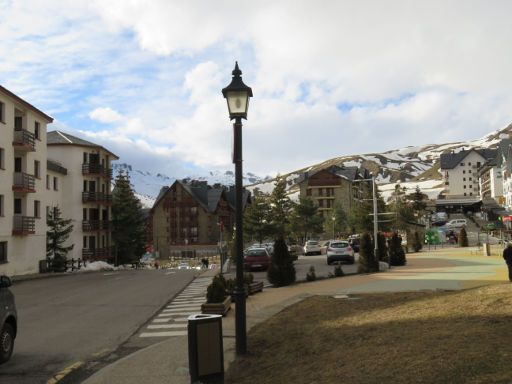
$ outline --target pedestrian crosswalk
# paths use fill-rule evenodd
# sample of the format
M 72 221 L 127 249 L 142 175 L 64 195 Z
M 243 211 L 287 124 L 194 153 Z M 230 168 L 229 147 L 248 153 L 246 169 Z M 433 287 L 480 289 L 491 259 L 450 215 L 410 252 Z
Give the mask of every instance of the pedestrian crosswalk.
M 211 282 L 211 277 L 197 278 L 158 314 L 145 328 L 138 336 L 142 338 L 187 336 L 187 326 L 188 316 L 195 314 L 201 313 L 201 304 L 205 302 L 206 292 L 207 287 Z

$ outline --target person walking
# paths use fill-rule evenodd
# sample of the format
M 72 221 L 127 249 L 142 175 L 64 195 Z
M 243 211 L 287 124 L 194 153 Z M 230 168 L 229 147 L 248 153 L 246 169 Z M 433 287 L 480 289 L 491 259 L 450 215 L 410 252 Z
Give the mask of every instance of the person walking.
M 504 250 L 503 253 L 503 257 L 506 262 L 508 268 L 509 280 L 510 281 L 512 282 L 512 242 L 509 242 L 507 246 Z

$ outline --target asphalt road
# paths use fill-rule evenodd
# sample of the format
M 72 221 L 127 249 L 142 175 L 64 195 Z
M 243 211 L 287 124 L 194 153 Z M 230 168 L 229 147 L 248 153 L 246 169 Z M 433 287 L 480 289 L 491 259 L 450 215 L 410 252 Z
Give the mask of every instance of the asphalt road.
M 0 383 L 45 383 L 53 376 L 65 368 L 75 363 L 97 360 L 102 356 L 115 356 L 114 351 L 189 283 L 198 272 L 191 270 L 131 270 L 125 271 L 86 273 L 60 277 L 23 281 L 12 286 L 11 290 L 15 295 L 19 319 L 18 330 L 14 353 L 10 361 L 0 366 Z

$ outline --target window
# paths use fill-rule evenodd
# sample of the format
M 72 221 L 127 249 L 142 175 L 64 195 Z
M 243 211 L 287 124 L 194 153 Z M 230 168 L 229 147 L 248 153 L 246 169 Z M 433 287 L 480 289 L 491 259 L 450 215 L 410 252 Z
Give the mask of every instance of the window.
M 323 200 L 321 199 L 319 200 L 318 201 L 319 207 L 323 207 Z
M 463 174 L 467 173 L 465 172 L 467 171 L 463 170 Z
M 46 206 L 46 217 L 49 218 L 50 216 L 50 206 Z
M 470 196 L 473 196 L 473 193 L 471 191 Z
M 86 221 L 87 219 L 87 209 L 85 208 L 83 208 L 83 220 Z
M 472 178 L 470 176 L 469 181 L 472 181 Z
M 306 192 L 306 196 L 311 196 L 311 189 L 307 189 Z
M 87 160 L 88 156 L 86 152 L 84 152 L 83 155 L 83 163 L 86 164 L 87 162 Z
M 463 181 L 466 181 L 466 178 L 464 176 Z
M 0 263 L 7 263 L 8 260 L 7 255 L 7 243 L 5 240 L 4 242 L 0 242 Z
M 5 105 L 4 103 L 0 101 L 0 122 L 5 123 Z
M 0 195 L 0 217 L 3 217 L 5 213 L 4 212 L 4 196 L 2 195 Z
M 466 185 L 464 185 L 463 188 L 466 189 Z
M 34 217 L 38 218 L 42 217 L 40 215 L 40 201 L 36 200 L 34 200 Z
M 14 201 L 14 214 L 21 215 L 22 213 L 22 200 L 19 198 L 15 198 Z
M 477 162 L 477 168 L 480 168 L 481 163 L 479 162 Z
M 470 163 L 469 161 L 468 166 L 471 166 L 471 162 Z
M 34 176 L 39 179 L 40 177 L 40 162 L 37 160 L 35 160 L 34 163 Z
M 465 164 L 464 163 L 460 163 L 460 166 L 464 166 Z
M 84 236 L 83 239 L 83 248 L 86 249 L 87 247 L 87 236 Z
M 51 188 L 51 186 L 50 175 L 46 175 L 46 187 L 49 191 Z
M 467 172 L 472 173 L 472 170 L 470 170 Z
M 58 179 L 57 177 L 53 177 L 53 189 L 57 191 L 58 189 Z
M 318 191 L 319 196 L 323 196 L 323 188 L 319 188 Z
M 464 196 L 467 196 L 467 194 L 468 193 L 464 192 Z
M 449 185 L 449 182 L 445 182 L 445 185 Z
M 0 169 L 5 170 L 5 150 L 2 148 L 0 148 Z
M 34 125 L 34 134 L 36 139 L 40 140 L 40 123 L 36 121 Z

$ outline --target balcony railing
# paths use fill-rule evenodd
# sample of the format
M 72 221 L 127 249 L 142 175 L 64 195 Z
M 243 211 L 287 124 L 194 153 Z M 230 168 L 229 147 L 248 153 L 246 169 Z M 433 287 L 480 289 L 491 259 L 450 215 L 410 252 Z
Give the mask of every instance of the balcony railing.
M 20 130 L 14 130 L 14 135 L 13 146 L 20 150 L 31 151 L 35 151 L 35 135 L 27 130 L 22 129 Z
M 111 228 L 111 221 L 99 220 L 84 220 L 82 223 L 82 230 L 85 231 L 91 231 L 110 230 Z
M 82 195 L 82 199 L 83 203 L 105 203 L 107 204 L 112 202 L 112 195 L 101 192 L 83 192 Z
M 82 174 L 85 175 L 97 175 L 105 177 L 111 179 L 112 177 L 112 169 L 109 169 L 100 164 L 94 163 L 83 163 L 82 166 Z
M 114 257 L 114 248 L 112 247 L 104 247 L 102 248 L 83 248 L 82 251 L 82 259 L 90 261 L 101 260 L 106 260 L 113 259 Z
M 19 192 L 35 192 L 35 177 L 26 173 L 22 172 L 16 172 L 14 173 L 12 190 Z
M 35 217 L 21 216 L 15 215 L 17 216 L 13 216 L 13 224 L 12 235 L 20 235 L 22 236 L 36 233 L 35 232 Z

